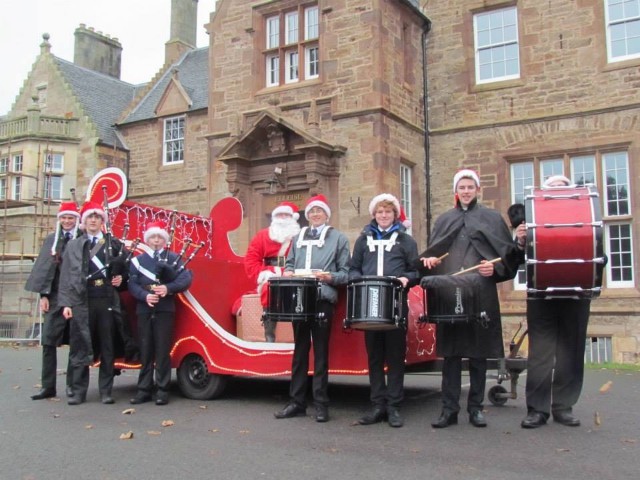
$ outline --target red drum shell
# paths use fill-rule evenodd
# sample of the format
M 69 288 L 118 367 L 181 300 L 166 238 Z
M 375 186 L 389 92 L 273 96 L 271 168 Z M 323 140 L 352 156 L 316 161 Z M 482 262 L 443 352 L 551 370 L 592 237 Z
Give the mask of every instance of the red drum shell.
M 404 322 L 402 315 L 403 306 L 406 301 L 406 292 L 402 287 L 402 283 L 396 278 L 373 276 L 365 276 L 349 281 L 347 287 L 347 318 L 344 326 L 359 330 L 389 330 L 398 328 L 399 324 Z
M 311 320 L 315 320 L 317 315 L 317 303 L 319 299 L 319 283 L 317 279 L 313 278 L 273 277 L 269 279 L 269 298 L 268 305 L 263 315 L 266 320 L 290 322 Z
M 570 297 L 593 297 L 598 295 L 602 284 L 603 255 L 602 225 L 598 193 L 594 186 L 570 188 L 551 188 L 547 189 L 531 188 L 525 197 L 525 205 L 527 229 L 527 284 L 529 296 L 543 298 Z

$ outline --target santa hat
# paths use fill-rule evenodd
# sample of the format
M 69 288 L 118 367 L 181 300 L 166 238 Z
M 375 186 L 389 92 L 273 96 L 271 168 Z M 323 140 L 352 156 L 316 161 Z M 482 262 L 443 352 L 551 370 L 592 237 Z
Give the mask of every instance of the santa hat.
M 572 183 L 570 179 L 563 175 L 552 175 L 545 180 L 543 184 L 543 188 L 553 188 L 552 184 L 557 182 L 561 182 L 564 183 L 564 186 L 572 186 Z
M 402 224 L 407 229 L 411 227 L 412 223 L 407 217 L 404 208 L 401 207 L 398 219 Z
M 400 204 L 397 198 L 391 194 L 386 193 L 382 193 L 374 197 L 371 201 L 369 205 L 369 211 L 372 217 L 374 217 L 377 206 L 380 202 L 386 201 L 390 202 L 394 205 L 397 217 L 399 214 L 401 209 Z
M 315 207 L 319 207 L 323 209 L 327 215 L 329 219 L 331 215 L 331 210 L 328 204 L 326 197 L 321 194 L 317 195 L 309 199 L 305 208 L 305 217 L 308 221 L 308 215 L 310 210 Z
M 164 223 L 159 221 L 151 222 L 151 223 L 147 224 L 143 237 L 146 244 L 149 238 L 154 235 L 160 235 L 167 243 L 169 239 L 169 234 L 165 227 Z
M 468 169 L 461 169 L 454 175 L 453 184 L 453 193 L 456 193 L 457 184 L 461 179 L 466 178 L 473 179 L 477 187 L 480 187 L 480 180 L 478 174 L 474 170 Z
M 103 222 L 107 223 L 107 216 L 102 206 L 95 202 L 92 201 L 88 201 L 83 204 L 81 211 L 81 224 L 85 224 L 87 217 L 92 214 L 96 214 L 102 217 Z
M 56 249 L 61 230 L 61 224 L 59 220 L 62 216 L 67 215 L 73 216 L 79 219 L 80 215 L 76 206 L 75 202 L 61 202 L 57 216 L 58 221 L 56 225 L 56 230 L 53 244 L 51 250 L 51 254 L 54 255 L 56 254 Z M 78 222 L 76 221 L 73 228 L 71 232 L 72 238 L 76 237 L 78 226 Z
M 296 221 L 299 219 L 299 213 L 297 213 L 299 209 L 298 206 L 290 202 L 284 201 L 279 204 L 279 205 L 275 207 L 271 214 L 273 220 L 277 214 L 283 213 L 291 215 Z

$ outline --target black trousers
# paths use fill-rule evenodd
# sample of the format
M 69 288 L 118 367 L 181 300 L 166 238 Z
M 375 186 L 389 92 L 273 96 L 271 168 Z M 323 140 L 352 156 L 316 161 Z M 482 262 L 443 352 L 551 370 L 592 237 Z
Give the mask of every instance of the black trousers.
M 100 360 L 99 373 L 99 391 L 101 395 L 111 395 L 114 378 L 114 362 L 115 358 L 114 347 L 115 324 L 112 311 L 113 307 L 113 301 L 111 296 L 106 297 L 89 297 L 89 322 L 94 354 L 98 353 L 96 360 Z
M 572 408 L 577 402 L 582 389 L 584 370 L 584 356 L 590 305 L 590 300 L 586 299 L 577 300 L 569 299 L 533 300 L 527 300 L 527 318 L 529 342 L 529 353 L 527 365 L 526 398 L 528 411 L 542 412 L 548 416 L 550 412 L 571 412 Z
M 445 357 L 443 362 L 442 375 L 442 394 L 443 412 L 448 413 L 456 413 L 460 411 L 460 407 L 459 400 L 461 392 L 462 372 L 462 357 Z M 468 358 L 469 367 L 470 385 L 467 402 L 467 410 L 469 413 L 482 410 L 486 384 L 487 358 Z
M 318 312 L 324 313 L 324 320 L 298 321 L 293 322 L 294 340 L 295 344 L 292 362 L 292 375 L 290 387 L 290 398 L 292 402 L 302 407 L 307 408 L 306 396 L 309 366 L 309 353 L 313 342 L 313 348 L 314 362 L 312 388 L 314 404 L 320 406 L 328 406 L 329 341 L 334 307 L 331 303 L 322 300 L 318 304 Z
M 61 345 L 65 334 L 65 330 L 69 325 L 62 315 L 62 308 L 57 305 L 57 296 L 53 295 L 49 299 L 49 311 L 44 314 L 44 318 L 43 329 L 41 337 L 42 349 L 42 361 L 41 380 L 42 388 L 56 390 L 57 364 L 57 347 Z M 67 386 L 71 386 L 71 359 L 69 355 L 67 370 L 67 375 L 66 382 Z
M 142 365 L 138 379 L 138 393 L 146 395 L 151 394 L 154 386 L 154 361 L 155 363 L 155 380 L 159 396 L 168 395 L 169 386 L 171 378 L 171 364 L 170 353 L 172 345 L 174 326 L 174 312 L 159 312 L 146 313 L 138 315 L 138 334 L 140 353 L 140 358 Z
M 365 331 L 365 344 L 368 356 L 368 361 L 370 388 L 370 399 L 373 405 L 383 407 L 388 406 L 398 408 L 404 399 L 404 372 L 406 348 L 406 328 L 380 331 Z M 387 369 L 387 377 L 385 382 L 385 375 L 384 368 L 386 363 Z

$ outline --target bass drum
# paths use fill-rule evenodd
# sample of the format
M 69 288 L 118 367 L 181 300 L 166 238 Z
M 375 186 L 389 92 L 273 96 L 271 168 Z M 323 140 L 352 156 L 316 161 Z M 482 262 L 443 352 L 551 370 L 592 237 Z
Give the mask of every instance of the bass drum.
M 527 231 L 527 291 L 530 298 L 596 298 L 601 292 L 603 269 L 606 262 L 603 249 L 603 226 L 597 189 L 593 185 L 579 187 L 550 187 L 544 189 L 529 187 L 525 197 L 525 207 Z
M 366 276 L 349 281 L 347 288 L 347 317 L 344 322 L 345 328 L 351 328 L 359 330 L 389 330 L 398 328 L 405 325 L 406 319 L 402 316 L 403 306 L 406 302 L 406 293 L 400 281 L 395 278 L 372 276 Z

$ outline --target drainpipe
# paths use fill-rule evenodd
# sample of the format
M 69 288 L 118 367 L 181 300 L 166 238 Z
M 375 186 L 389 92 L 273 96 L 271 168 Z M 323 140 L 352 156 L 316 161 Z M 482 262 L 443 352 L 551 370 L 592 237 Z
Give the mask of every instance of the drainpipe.
M 430 173 L 430 146 L 428 104 L 428 90 L 427 67 L 426 51 L 427 35 L 431 29 L 431 22 L 429 21 L 423 26 L 422 39 L 422 52 L 423 92 L 424 138 L 425 166 L 424 164 L 425 177 L 426 230 L 427 230 L 426 243 L 428 247 L 430 241 L 432 217 L 431 200 Z

